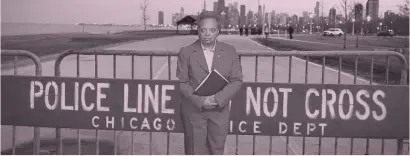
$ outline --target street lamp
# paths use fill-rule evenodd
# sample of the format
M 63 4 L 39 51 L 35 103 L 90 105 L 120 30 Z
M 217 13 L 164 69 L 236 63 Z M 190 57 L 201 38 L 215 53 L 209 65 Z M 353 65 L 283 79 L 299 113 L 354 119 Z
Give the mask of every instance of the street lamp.
M 312 22 L 313 14 L 311 14 L 309 15 L 310 19 L 310 34 L 312 34 Z
M 369 16 L 367 16 L 367 23 L 368 21 L 367 25 L 367 29 L 366 34 L 368 34 L 369 30 L 369 26 L 371 19 L 371 17 Z
M 355 19 L 353 17 L 352 21 L 353 23 L 352 30 L 352 34 L 354 37 L 355 29 Z

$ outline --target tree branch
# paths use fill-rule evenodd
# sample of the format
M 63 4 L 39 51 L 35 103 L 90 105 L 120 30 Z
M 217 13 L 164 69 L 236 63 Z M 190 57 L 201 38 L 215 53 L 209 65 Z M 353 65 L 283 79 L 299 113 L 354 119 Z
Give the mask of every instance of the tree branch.
M 148 20 L 150 19 L 147 13 L 148 10 L 149 0 L 143 0 L 143 2 L 140 2 L 140 8 L 142 13 L 141 18 L 141 20 L 144 25 L 144 30 L 146 30 L 146 25 Z

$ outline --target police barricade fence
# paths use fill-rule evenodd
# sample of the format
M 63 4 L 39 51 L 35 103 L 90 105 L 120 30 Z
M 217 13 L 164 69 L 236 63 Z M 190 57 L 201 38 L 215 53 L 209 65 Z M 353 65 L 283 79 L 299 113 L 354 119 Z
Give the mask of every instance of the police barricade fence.
M 306 140 L 313 137 L 318 138 L 318 146 L 317 153 L 322 155 L 322 138 L 334 138 L 333 154 L 338 154 L 338 140 L 344 138 L 350 138 L 350 154 L 353 154 L 354 138 L 366 138 L 365 150 L 363 154 L 369 154 L 370 139 L 381 139 L 381 154 L 384 154 L 384 139 L 397 139 L 397 154 L 401 154 L 403 150 L 403 139 L 408 139 L 408 107 L 407 62 L 404 56 L 396 52 L 388 51 L 379 52 L 369 51 L 276 51 L 274 52 L 239 52 L 241 62 L 246 57 L 255 58 L 254 82 L 245 82 L 243 87 L 231 102 L 231 109 L 230 134 L 235 135 L 235 154 L 239 154 L 239 135 L 252 135 L 252 154 L 256 154 L 256 136 L 269 136 L 269 154 L 274 154 L 272 136 L 278 136 L 285 137 L 285 154 L 290 154 L 290 137 L 302 137 L 302 145 L 301 154 L 306 154 Z M 100 154 L 100 130 L 114 130 L 114 154 L 118 154 L 118 144 L 117 131 L 132 131 L 130 154 L 135 154 L 134 131 L 142 131 L 149 132 L 149 154 L 153 153 L 153 132 L 166 132 L 166 154 L 170 154 L 170 133 L 183 133 L 179 113 L 180 96 L 178 90 L 178 81 L 173 81 L 171 68 L 176 66 L 170 62 L 177 56 L 177 52 L 163 51 L 105 50 L 99 51 L 80 51 L 68 50 L 60 55 L 56 60 L 55 67 L 55 77 L 30 77 L 6 76 L 2 77 L 2 88 L 12 92 L 2 92 L 2 110 L 11 110 L 2 112 L 2 125 L 45 127 L 56 127 L 57 154 L 63 154 L 63 143 L 62 128 L 77 128 L 77 154 L 81 154 L 83 149 L 80 129 L 96 129 L 95 138 L 96 144 L 95 153 Z M 374 57 L 383 57 L 387 58 L 386 79 L 386 84 L 382 85 L 373 83 Z M 359 57 L 371 57 L 369 84 L 357 84 Z M 353 76 L 353 85 L 341 84 L 343 57 L 355 57 Z M 272 72 L 271 83 L 258 82 L 258 65 L 261 58 L 272 58 L 271 66 Z M 321 84 L 308 84 L 310 58 L 321 58 Z M 329 84 L 325 82 L 326 59 L 332 57 L 338 58 L 337 84 Z M 153 57 L 165 57 L 168 69 L 167 80 L 154 80 Z M 293 57 L 304 57 L 304 83 L 294 84 L 292 81 Z M 76 78 L 62 77 L 61 61 L 68 56 L 76 56 Z M 389 84 L 389 65 L 391 56 L 401 62 L 400 85 Z M 277 83 L 275 71 L 279 58 L 288 58 L 288 78 L 286 83 Z M 147 66 L 139 65 L 134 56 L 141 57 L 149 57 L 149 79 L 135 79 L 135 70 L 146 69 Z M 125 57 L 131 62 L 130 69 L 120 68 L 120 71 L 130 71 L 131 79 L 117 78 L 117 63 L 122 63 L 117 61 L 117 57 Z M 93 60 L 94 78 L 80 78 L 81 62 L 83 55 L 87 61 Z M 112 78 L 99 78 L 99 71 L 107 72 L 107 59 L 101 65 L 98 57 L 107 56 L 112 57 Z M 27 95 L 17 97 L 11 93 L 27 92 Z M 8 85 L 3 85 L 12 83 L 19 85 L 12 87 Z M 39 144 L 37 144 L 34 151 L 39 151 Z M 38 137 L 35 141 L 39 143 Z
M 13 71 L 13 75 L 18 75 L 18 63 L 20 57 L 25 58 L 31 60 L 34 64 L 34 70 L 35 76 L 42 76 L 42 65 L 41 67 L 40 59 L 34 54 L 28 51 L 22 50 L 1 50 L 1 54 L 2 60 L 7 60 L 3 58 L 9 58 L 13 57 L 12 62 Z M 38 127 L 34 127 L 33 136 L 34 134 L 33 141 L 33 154 L 37 154 L 39 153 L 40 145 L 40 130 Z M 12 125 L 11 149 L 9 151 L 10 154 L 15 155 L 16 153 L 16 129 L 17 129 L 16 125 Z M 3 89 L 4 84 L 2 80 L 1 84 L 2 88 L 1 89 L 2 92 L 7 92 L 8 90 L 4 88 Z M 2 108 L 2 112 L 5 111 L 11 111 L 6 109 L 6 110 Z M 7 101 L 5 101 L 4 103 L 2 99 L 3 107 Z M 1 137 L 6 139 L 6 136 Z M 3 93 L 2 96 L 4 98 Z M 3 71 L 2 74 L 3 76 Z M 3 115 L 2 118 L 3 120 Z

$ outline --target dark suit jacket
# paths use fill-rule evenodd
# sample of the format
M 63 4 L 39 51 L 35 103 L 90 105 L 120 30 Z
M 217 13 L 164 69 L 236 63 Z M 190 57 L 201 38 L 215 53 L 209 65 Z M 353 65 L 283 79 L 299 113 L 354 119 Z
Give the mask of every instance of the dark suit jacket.
M 194 89 L 199 85 L 209 72 L 204 54 L 199 39 L 193 43 L 181 49 L 178 55 L 176 75 L 179 79 L 180 83 L 181 101 L 182 102 L 181 109 L 183 114 L 199 113 L 202 112 L 202 106 L 205 100 L 205 97 L 198 96 L 193 94 Z M 217 41 L 216 43 L 213 61 L 212 68 L 217 70 L 231 82 L 215 95 L 215 100 L 219 105 L 219 109 L 223 110 L 227 110 L 225 106 L 229 105 L 229 102 L 242 86 L 243 80 L 242 69 L 239 57 L 234 47 L 222 42 Z

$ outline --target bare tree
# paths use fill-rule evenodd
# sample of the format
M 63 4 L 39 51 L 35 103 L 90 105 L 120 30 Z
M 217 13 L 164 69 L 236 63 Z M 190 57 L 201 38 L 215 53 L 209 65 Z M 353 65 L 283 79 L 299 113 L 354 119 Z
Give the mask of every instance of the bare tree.
M 334 7 L 337 8 L 338 12 L 344 15 L 344 25 L 343 29 L 344 33 L 344 41 L 343 48 L 346 49 L 346 42 L 347 36 L 346 38 L 347 30 L 347 26 L 348 21 L 352 21 L 351 20 L 354 16 L 354 2 L 351 0 L 341 0 L 340 5 L 340 7 L 336 6 Z
M 151 18 L 148 15 L 147 11 L 148 11 L 149 0 L 143 0 L 143 2 L 140 2 L 140 8 L 142 12 L 141 19 L 141 20 L 144 25 L 144 29 L 146 32 L 147 21 Z
M 401 5 L 398 5 L 400 12 L 401 15 L 405 17 L 409 17 L 409 9 L 408 4 L 409 6 L 409 0 L 405 0 L 405 4 Z
M 321 16 L 321 28 L 323 34 L 324 28 L 324 21 L 325 23 L 324 18 L 324 4 L 323 0 L 321 2 L 321 12 L 322 10 L 321 14 L 322 18 Z

